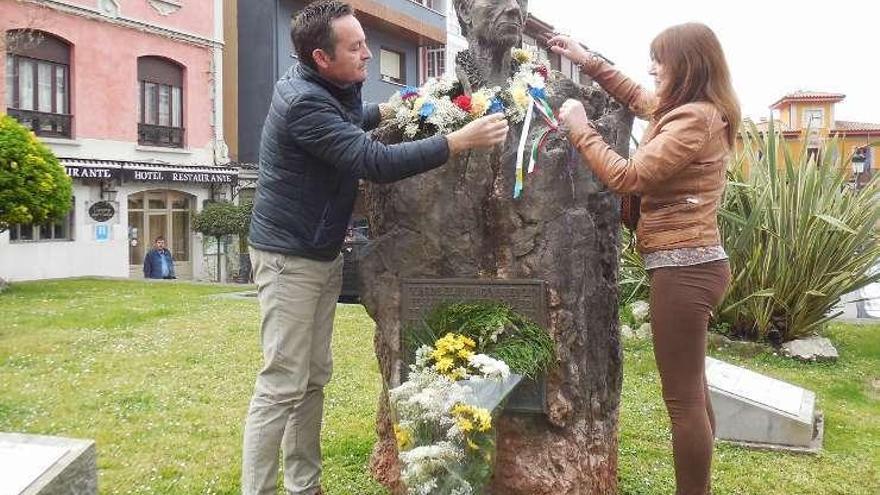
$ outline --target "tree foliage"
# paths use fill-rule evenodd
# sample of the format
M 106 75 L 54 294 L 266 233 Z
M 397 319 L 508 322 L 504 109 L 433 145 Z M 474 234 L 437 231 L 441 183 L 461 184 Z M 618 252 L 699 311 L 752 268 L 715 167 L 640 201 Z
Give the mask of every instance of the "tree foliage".
M 13 224 L 41 224 L 62 216 L 71 208 L 72 183 L 57 159 L 49 148 L 40 142 L 32 132 L 11 117 L 0 114 L 0 232 L 7 229 Z
M 229 235 L 247 235 L 250 218 L 250 209 L 246 204 L 241 206 L 228 203 L 221 203 L 210 203 L 199 213 L 193 219 L 192 228 L 197 232 L 213 237 L 221 237 Z

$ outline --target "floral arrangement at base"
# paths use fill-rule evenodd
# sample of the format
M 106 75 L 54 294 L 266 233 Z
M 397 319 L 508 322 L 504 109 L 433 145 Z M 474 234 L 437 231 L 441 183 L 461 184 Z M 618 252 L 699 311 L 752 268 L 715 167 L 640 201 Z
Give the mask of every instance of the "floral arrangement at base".
M 509 394 L 524 376 L 533 377 L 546 371 L 555 359 L 553 342 L 544 330 L 503 304 L 478 302 L 446 304 L 433 311 L 421 324 L 407 332 L 406 346 L 415 353 L 415 362 L 410 366 L 407 380 L 389 392 L 401 467 L 401 476 L 409 494 L 463 495 L 480 493 L 492 475 L 495 449 L 494 419 Z

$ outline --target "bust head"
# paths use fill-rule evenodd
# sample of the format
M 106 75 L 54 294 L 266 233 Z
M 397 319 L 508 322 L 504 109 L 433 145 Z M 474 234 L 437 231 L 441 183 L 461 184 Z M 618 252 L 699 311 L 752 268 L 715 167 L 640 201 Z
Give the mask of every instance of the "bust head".
M 528 0 L 453 0 L 463 35 L 472 45 L 476 44 L 480 46 L 497 45 L 499 50 L 508 50 L 513 47 L 518 46 L 521 42 L 527 11 Z

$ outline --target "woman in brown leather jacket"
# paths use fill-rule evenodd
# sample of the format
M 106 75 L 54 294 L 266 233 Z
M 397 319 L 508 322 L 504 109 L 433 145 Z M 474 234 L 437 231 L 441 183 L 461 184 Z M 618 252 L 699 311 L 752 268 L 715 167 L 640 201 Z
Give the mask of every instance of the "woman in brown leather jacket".
M 671 420 L 677 495 L 703 495 L 709 492 L 714 422 L 704 371 L 707 329 L 711 311 L 721 301 L 730 279 L 730 270 L 718 231 L 717 212 L 725 186 L 726 168 L 740 120 L 740 110 L 720 43 L 714 33 L 704 24 L 690 23 L 667 28 L 651 42 L 651 75 L 655 77 L 656 93 L 650 92 L 627 78 L 602 58 L 583 49 L 580 44 L 565 36 L 554 36 L 549 43 L 552 51 L 580 64 L 584 72 L 638 116 L 650 121 L 640 147 L 629 160 L 620 156 L 604 142 L 588 120 L 582 104 L 572 99 L 563 103 L 559 118 L 570 139 L 592 170 L 613 192 L 641 195 L 640 217 L 636 231 L 638 249 L 643 257 L 651 280 L 650 303 L 655 357 L 660 374 L 664 401 Z

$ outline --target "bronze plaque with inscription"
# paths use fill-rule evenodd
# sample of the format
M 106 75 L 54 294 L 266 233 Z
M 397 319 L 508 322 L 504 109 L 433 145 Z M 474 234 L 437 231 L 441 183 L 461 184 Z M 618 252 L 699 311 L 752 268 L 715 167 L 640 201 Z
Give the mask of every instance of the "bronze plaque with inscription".
M 503 280 L 457 279 L 404 279 L 401 285 L 401 331 L 417 325 L 423 317 L 440 304 L 451 302 L 495 301 L 506 303 L 516 311 L 546 329 L 548 325 L 548 320 L 545 283 L 540 280 L 525 280 L 521 279 Z M 544 413 L 545 397 L 545 381 L 542 376 L 536 380 L 524 379 L 510 395 L 504 411 L 526 413 Z M 411 363 L 414 356 L 404 356 L 405 363 Z

